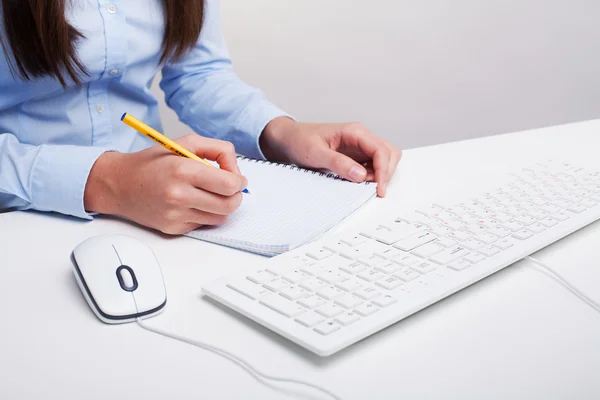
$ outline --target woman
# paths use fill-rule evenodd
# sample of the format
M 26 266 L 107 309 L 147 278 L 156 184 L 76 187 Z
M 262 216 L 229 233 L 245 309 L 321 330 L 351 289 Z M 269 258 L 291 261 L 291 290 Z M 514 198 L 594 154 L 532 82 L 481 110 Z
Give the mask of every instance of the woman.
M 353 181 L 376 180 L 381 197 L 401 157 L 400 150 L 376 136 L 359 124 L 310 124 L 297 122 L 266 100 L 261 92 L 244 84 L 234 73 L 220 30 L 218 0 L 1 0 L 2 28 L 0 35 L 5 57 L 0 57 L 0 211 L 32 209 L 57 212 L 88 219 L 95 213 L 119 215 L 168 234 L 182 234 L 203 225 L 220 224 L 239 207 L 247 180 L 241 175 L 236 163 L 236 152 L 251 157 L 294 163 L 305 167 L 329 169 Z M 160 84 L 169 105 L 198 134 L 181 138 L 179 142 L 202 157 L 219 162 L 221 169 L 210 168 L 201 163 L 175 156 L 120 123 L 119 117 L 126 111 L 160 130 L 157 102 L 150 90 L 151 82 L 160 71 L 163 75 Z

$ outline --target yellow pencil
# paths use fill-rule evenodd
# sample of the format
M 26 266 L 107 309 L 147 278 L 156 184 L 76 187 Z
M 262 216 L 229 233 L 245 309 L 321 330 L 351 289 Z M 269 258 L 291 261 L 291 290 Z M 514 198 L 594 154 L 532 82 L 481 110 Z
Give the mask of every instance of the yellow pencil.
M 180 156 L 200 161 L 211 167 L 216 167 L 202 158 L 197 156 L 196 154 L 188 150 L 179 144 L 165 136 L 148 125 L 125 112 L 121 117 L 121 121 L 141 133 L 150 138 L 172 152 Z M 242 193 L 249 193 L 248 189 L 244 189 Z

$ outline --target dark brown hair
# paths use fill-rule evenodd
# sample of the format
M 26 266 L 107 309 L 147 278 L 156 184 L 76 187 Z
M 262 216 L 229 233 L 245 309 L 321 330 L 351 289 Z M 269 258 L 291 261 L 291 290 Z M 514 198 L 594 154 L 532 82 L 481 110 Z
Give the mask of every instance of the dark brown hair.
M 75 42 L 85 37 L 68 23 L 65 13 L 69 0 L 1 0 L 3 19 L 6 37 L 0 31 L 0 41 L 12 72 L 27 80 L 47 76 L 55 78 L 65 87 L 68 78 L 79 84 L 81 74 L 87 73 L 77 56 Z M 200 35 L 204 13 L 204 0 L 162 0 L 164 12 L 165 25 L 160 62 L 177 61 L 187 52 L 193 48 Z

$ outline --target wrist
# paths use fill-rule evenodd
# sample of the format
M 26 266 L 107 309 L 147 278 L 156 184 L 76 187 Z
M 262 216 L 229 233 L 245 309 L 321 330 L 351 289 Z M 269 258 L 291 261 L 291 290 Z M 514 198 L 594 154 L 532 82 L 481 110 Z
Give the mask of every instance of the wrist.
M 125 154 L 114 152 L 104 152 L 96 161 L 92 167 L 89 174 L 84 193 L 84 208 L 88 212 L 107 214 L 115 214 L 116 206 L 118 204 L 117 195 L 119 193 L 118 184 L 118 179 L 116 172 L 120 170 L 120 164 Z
M 268 160 L 280 162 L 290 162 L 289 158 L 286 153 L 285 141 L 288 134 L 295 126 L 297 122 L 287 117 L 277 117 L 268 123 L 261 135 L 259 141 L 259 145 L 262 152 Z

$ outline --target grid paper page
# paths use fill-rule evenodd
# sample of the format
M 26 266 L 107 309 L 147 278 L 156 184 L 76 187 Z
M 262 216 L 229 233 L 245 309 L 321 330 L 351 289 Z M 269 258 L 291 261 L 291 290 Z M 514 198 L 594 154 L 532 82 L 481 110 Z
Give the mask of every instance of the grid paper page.
M 270 256 L 285 252 L 312 240 L 336 225 L 375 195 L 376 187 L 374 183 L 357 184 L 333 178 L 331 174 L 327 175 L 293 166 L 272 163 L 239 157 L 238 162 L 243 175 L 248 178 L 250 194 L 243 194 L 244 199 L 240 207 L 224 225 L 216 227 L 204 227 L 188 233 L 190 237 Z

